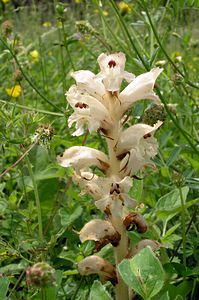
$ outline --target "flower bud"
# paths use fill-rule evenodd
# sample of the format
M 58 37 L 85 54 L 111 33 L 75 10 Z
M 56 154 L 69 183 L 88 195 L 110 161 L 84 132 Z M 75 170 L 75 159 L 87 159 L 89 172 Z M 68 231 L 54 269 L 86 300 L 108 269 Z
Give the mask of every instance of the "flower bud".
M 113 285 L 117 284 L 117 277 L 115 267 L 109 262 L 98 256 L 92 255 L 94 256 L 89 256 L 82 260 L 78 265 L 78 270 L 81 275 L 99 274 L 97 275 L 99 275 L 102 281 L 110 281 Z
M 84 225 L 80 232 L 80 238 L 81 242 L 83 242 L 87 240 L 91 240 L 95 241 L 96 246 L 96 250 L 98 251 L 107 244 L 110 243 L 114 246 L 117 246 L 120 240 L 120 235 L 115 229 L 109 221 L 99 220 L 101 219 L 94 219 L 96 220 L 91 220 L 91 221 Z
M 134 225 L 139 233 L 143 233 L 147 231 L 147 226 L 146 222 L 144 218 L 141 214 L 137 213 L 130 213 L 124 218 L 123 223 L 127 230 L 132 230 L 132 226 Z
M 31 285 L 39 287 L 46 287 L 55 284 L 55 270 L 48 264 L 44 262 L 41 262 L 37 263 L 31 267 L 27 268 L 26 273 L 26 277 L 28 285 Z

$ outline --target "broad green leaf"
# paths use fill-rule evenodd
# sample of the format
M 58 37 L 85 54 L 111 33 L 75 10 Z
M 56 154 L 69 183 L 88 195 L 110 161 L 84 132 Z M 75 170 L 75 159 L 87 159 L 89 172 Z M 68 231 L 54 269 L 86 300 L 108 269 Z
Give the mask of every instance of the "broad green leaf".
M 182 148 L 178 146 L 179 147 L 175 147 L 171 152 L 169 157 L 167 161 L 167 166 L 173 165 L 172 164 L 178 157 L 182 149 Z
M 61 208 L 59 212 L 61 218 L 61 222 L 62 226 L 66 228 L 67 227 L 71 225 L 75 220 L 81 216 L 82 212 L 82 207 L 80 206 L 78 206 L 73 212 L 69 214 L 66 210 L 65 208 Z
M 154 296 L 160 291 L 164 284 L 164 278 L 165 274 L 160 262 L 152 251 L 150 247 L 147 247 L 143 249 L 130 260 L 125 260 L 120 263 L 118 267 L 120 273 L 123 279 L 129 287 L 133 288 L 132 289 L 146 300 L 150 299 Z
M 163 219 L 168 217 L 168 215 L 171 219 L 178 211 L 178 210 L 181 206 L 180 190 L 178 189 L 174 189 L 174 190 L 165 195 L 159 199 L 157 203 L 155 208 L 157 213 L 158 217 Z M 181 188 L 183 200 L 184 204 L 185 203 L 189 189 L 189 187 L 187 186 Z
M 2 300 L 6 300 L 6 295 L 8 290 L 9 284 L 9 279 L 7 277 L 4 277 L 0 278 L 0 299 Z
M 104 286 L 100 283 L 102 282 L 95 280 L 97 281 L 94 281 L 93 285 L 92 285 L 89 297 L 89 300 L 112 300 L 111 296 L 109 294 L 106 290 Z

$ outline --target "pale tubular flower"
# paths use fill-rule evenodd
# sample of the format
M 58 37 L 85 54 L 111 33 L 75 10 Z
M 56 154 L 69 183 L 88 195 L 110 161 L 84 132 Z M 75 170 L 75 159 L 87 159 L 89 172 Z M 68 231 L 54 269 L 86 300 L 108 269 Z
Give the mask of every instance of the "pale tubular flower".
M 121 166 L 120 164 L 121 172 L 128 176 L 134 174 L 141 169 L 151 163 L 151 158 L 154 158 L 157 153 L 158 149 L 158 143 L 154 135 L 155 131 L 162 125 L 162 121 L 158 121 L 154 126 L 152 126 L 145 124 L 137 124 L 132 126 L 121 132 L 118 142 L 116 146 L 116 151 L 118 159 L 121 159 Z
M 157 96 L 153 90 L 155 82 L 160 73 L 164 70 L 162 69 L 157 67 L 146 73 L 142 74 L 138 76 L 120 93 L 119 98 L 119 99 L 121 103 L 121 109 L 122 113 L 126 112 L 131 106 L 133 103 L 139 100 L 145 99 L 149 99 L 154 100 L 158 105 L 160 102 L 159 97 Z
M 163 245 L 158 242 L 154 240 L 146 239 L 139 241 L 134 247 L 129 254 L 128 257 L 132 257 L 134 256 L 144 248 L 149 247 L 153 250 L 151 251 L 155 251 L 157 250 L 161 247 L 163 247 L 161 246 Z
M 97 250 L 99 250 L 105 245 L 109 243 L 110 243 L 115 246 L 117 246 L 119 242 L 120 238 L 120 234 L 116 231 L 112 224 L 108 221 L 98 219 L 94 219 L 85 224 L 83 228 L 81 230 L 79 234 L 79 235 L 81 242 L 83 242 L 87 240 L 91 240 L 96 242 L 96 246 Z
M 78 88 L 85 90 L 92 96 L 96 98 L 97 98 L 100 102 L 103 96 L 106 92 L 104 85 L 101 80 L 101 79 L 96 77 L 96 75 L 92 72 L 88 70 L 81 70 L 73 72 L 72 71 L 71 75 L 75 80 Z
M 73 146 L 73 147 L 66 149 L 62 156 L 58 156 L 57 160 L 60 165 L 64 167 L 72 167 L 79 172 L 81 169 L 85 169 L 90 167 L 91 166 L 97 166 L 100 170 L 105 171 L 109 168 L 109 161 L 107 156 L 102 152 L 98 150 L 84 146 Z
M 115 268 L 111 263 L 104 259 L 98 256 L 94 255 L 87 257 L 78 263 L 78 270 L 81 275 L 99 274 L 97 275 L 99 275 L 102 281 L 110 281 L 115 285 L 117 282 L 117 277 Z
M 96 131 L 100 128 L 107 130 L 112 126 L 112 120 L 108 110 L 98 99 L 90 95 L 87 91 L 79 89 L 76 85 L 73 85 L 66 94 L 67 96 L 67 100 L 74 110 L 74 113 L 69 117 L 68 122 L 69 128 L 76 122 L 76 131 L 71 135 L 75 136 L 79 136 L 83 134 L 84 130 L 84 125 L 87 124 L 90 132 Z
M 132 213 L 130 213 L 124 217 L 123 222 L 124 225 L 128 231 L 131 230 L 132 226 L 132 225 L 137 227 L 136 228 L 137 232 L 142 233 L 146 232 L 148 228 L 147 224 L 143 216 L 140 214 L 136 212 Z
M 120 52 L 112 54 L 108 55 L 107 55 L 103 53 L 99 56 L 97 60 L 99 64 L 101 72 L 95 77 L 100 78 L 101 78 L 104 85 L 107 91 L 114 92 L 119 91 L 122 81 L 124 78 L 128 83 L 130 82 L 136 77 L 131 73 L 124 71 L 126 59 L 124 53 Z
M 89 172 L 82 172 L 81 175 L 74 174 L 74 179 L 79 185 L 82 190 L 86 193 L 88 193 L 95 198 L 95 206 L 103 212 L 110 213 L 111 215 L 123 217 L 123 207 L 135 208 L 136 204 L 135 200 L 129 197 L 128 193 L 132 185 L 132 179 L 129 177 L 124 177 L 121 181 L 121 178 L 113 178 L 111 177 L 107 178 L 99 177 Z

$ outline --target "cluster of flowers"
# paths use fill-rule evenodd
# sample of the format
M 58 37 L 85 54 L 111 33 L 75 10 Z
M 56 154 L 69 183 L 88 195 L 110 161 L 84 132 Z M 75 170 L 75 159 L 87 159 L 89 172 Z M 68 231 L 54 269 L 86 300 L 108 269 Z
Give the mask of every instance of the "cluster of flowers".
M 128 195 L 133 182 L 132 178 L 139 171 L 152 164 L 151 159 L 157 154 L 158 144 L 154 134 L 161 125 L 161 120 L 152 126 L 145 124 L 136 124 L 128 128 L 124 128 L 125 114 L 135 102 L 144 99 L 149 99 L 159 103 L 159 99 L 153 90 L 156 79 L 163 69 L 155 68 L 148 72 L 136 77 L 132 74 L 124 71 L 126 58 L 122 52 L 110 54 L 111 55 L 102 54 L 98 57 L 98 61 L 100 68 L 100 72 L 96 75 L 90 71 L 84 70 L 71 73 L 76 82 L 66 93 L 68 101 L 74 111 L 67 121 L 70 128 L 75 124 L 75 130 L 72 135 L 81 136 L 87 127 L 90 133 L 98 131 L 106 140 L 108 148 L 108 154 L 92 148 L 84 146 L 75 146 L 65 150 L 62 156 L 58 157 L 58 163 L 64 167 L 72 167 L 74 170 L 74 179 L 80 186 L 83 193 L 88 193 L 94 197 L 97 208 L 106 214 L 108 220 L 92 220 L 84 226 L 80 233 L 80 239 L 83 243 L 86 240 L 94 240 L 96 244 L 97 251 L 106 244 L 110 242 L 117 250 L 118 262 L 122 260 L 128 253 L 128 240 L 125 244 L 123 237 L 131 222 L 136 225 L 139 232 L 144 232 L 147 227 L 143 217 L 137 213 L 129 213 L 129 209 L 134 209 L 137 202 Z M 112 265 L 108 262 L 97 256 L 92 256 L 83 260 L 79 265 L 79 270 L 81 274 L 90 274 L 95 272 L 108 278 L 117 283 L 116 272 Z M 123 79 L 129 84 L 121 91 L 120 90 Z M 92 166 L 102 171 L 95 174 Z

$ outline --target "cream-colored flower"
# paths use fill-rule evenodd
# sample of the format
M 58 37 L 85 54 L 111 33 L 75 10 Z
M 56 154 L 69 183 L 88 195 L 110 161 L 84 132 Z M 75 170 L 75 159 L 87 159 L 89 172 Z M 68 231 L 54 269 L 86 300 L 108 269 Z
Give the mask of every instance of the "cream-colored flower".
M 91 166 L 97 166 L 100 170 L 105 171 L 109 168 L 109 161 L 107 156 L 102 152 L 98 150 L 84 146 L 73 146 L 73 147 L 66 149 L 62 156 L 58 156 L 57 160 L 60 165 L 64 167 L 72 167 L 79 172 L 79 170 L 88 168 Z
M 84 89 L 80 89 L 74 84 L 67 93 L 67 98 L 69 103 L 74 110 L 74 113 L 69 117 L 68 122 L 69 128 L 76 122 L 76 130 L 73 134 L 74 136 L 78 136 L 83 134 L 85 125 L 87 125 L 90 132 L 100 129 L 108 130 L 112 125 L 112 120 L 108 110 L 98 99 L 92 96 L 86 91 Z
M 124 71 L 126 59 L 124 53 L 120 52 L 112 54 L 108 55 L 107 55 L 103 53 L 99 56 L 97 61 L 98 61 L 100 68 L 101 72 L 97 75 L 97 78 L 101 78 L 106 90 L 112 92 L 119 91 L 122 81 L 124 78 L 127 82 L 131 82 L 134 78 L 134 75 L 128 72 Z
M 118 177 L 112 177 L 106 178 L 95 175 L 90 172 L 81 172 L 81 175 L 75 174 L 73 179 L 77 182 L 84 193 L 88 193 L 94 197 L 95 201 L 95 206 L 103 212 L 116 216 L 123 216 L 123 207 L 135 208 L 136 204 L 135 200 L 129 197 L 128 193 L 132 185 L 132 180 L 129 176 L 122 179 Z
M 158 68 L 154 68 L 149 72 L 142 74 L 138 76 L 120 93 L 119 98 L 121 102 L 121 107 L 122 113 L 123 113 L 129 109 L 133 103 L 139 100 L 145 99 L 149 99 L 153 100 L 158 103 L 159 103 L 159 97 L 155 94 L 153 90 L 155 82 L 157 78 L 162 71 L 164 69 Z
M 104 282 L 105 281 L 109 280 L 113 283 L 116 284 L 117 282 L 117 277 L 116 273 L 115 268 L 111 263 L 104 259 L 98 256 L 94 255 L 87 257 L 78 263 L 78 270 L 81 275 L 87 275 L 94 274 L 98 274 Z
M 117 156 L 121 161 L 121 172 L 127 176 L 132 175 L 147 165 L 151 163 L 150 159 L 154 157 L 157 153 L 158 147 L 158 143 L 154 135 L 155 131 L 162 125 L 162 121 L 158 121 L 154 126 L 150 126 L 145 124 L 137 124 L 130 127 L 123 131 L 120 135 L 116 148 Z

